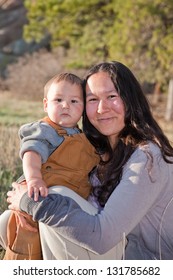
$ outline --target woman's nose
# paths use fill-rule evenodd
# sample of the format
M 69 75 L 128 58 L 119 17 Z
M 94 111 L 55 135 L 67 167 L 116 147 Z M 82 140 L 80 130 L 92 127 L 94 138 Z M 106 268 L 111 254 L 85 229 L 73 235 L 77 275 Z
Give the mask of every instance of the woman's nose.
M 97 111 L 100 115 L 101 114 L 108 111 L 109 109 L 108 105 L 106 101 L 100 100 L 98 106 Z

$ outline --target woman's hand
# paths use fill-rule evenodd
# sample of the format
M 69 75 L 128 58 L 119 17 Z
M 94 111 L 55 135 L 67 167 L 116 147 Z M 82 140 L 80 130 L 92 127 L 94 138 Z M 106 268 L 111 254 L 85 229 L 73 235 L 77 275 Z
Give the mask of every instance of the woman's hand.
M 7 192 L 7 201 L 9 204 L 8 208 L 11 210 L 15 210 L 17 211 L 21 210 L 19 208 L 20 201 L 25 192 L 27 192 L 27 188 L 26 184 L 19 184 L 15 182 L 13 183 L 12 184 L 13 190 Z

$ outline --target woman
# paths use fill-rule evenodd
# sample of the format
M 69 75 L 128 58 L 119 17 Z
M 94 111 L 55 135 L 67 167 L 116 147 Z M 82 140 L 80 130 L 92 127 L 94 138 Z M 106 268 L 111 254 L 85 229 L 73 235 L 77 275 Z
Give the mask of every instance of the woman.
M 97 215 L 91 215 L 82 210 L 75 200 L 60 194 L 51 194 L 44 199 L 40 197 L 38 202 L 32 201 L 18 184 L 13 183 L 14 191 L 8 192 L 9 209 L 18 210 L 20 200 L 20 209 L 32 215 L 35 220 L 50 226 L 51 236 L 61 236 L 80 247 L 99 254 L 105 254 L 120 242 L 125 235 L 127 239 L 127 244 L 125 250 L 125 259 L 173 259 L 173 175 L 173 148 L 153 117 L 146 99 L 137 80 L 129 69 L 121 63 L 115 61 L 102 63 L 91 68 L 85 80 L 86 102 L 86 108 L 83 121 L 84 131 L 91 142 L 96 148 L 102 159 L 100 165 L 91 173 L 91 182 L 95 186 L 93 195 L 100 203 L 103 208 Z

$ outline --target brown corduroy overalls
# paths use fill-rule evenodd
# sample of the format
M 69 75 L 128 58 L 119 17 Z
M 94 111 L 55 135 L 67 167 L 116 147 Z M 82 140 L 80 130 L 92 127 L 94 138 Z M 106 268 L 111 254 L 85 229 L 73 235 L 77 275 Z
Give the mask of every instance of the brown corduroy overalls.
M 96 153 L 94 148 L 87 139 L 84 133 L 73 134 L 68 136 L 66 131 L 54 123 L 47 117 L 42 120 L 48 123 L 57 131 L 58 135 L 63 136 L 64 140 L 49 157 L 47 161 L 42 166 L 41 170 L 43 178 L 47 185 L 47 187 L 58 185 L 65 186 L 71 189 L 87 200 L 87 198 L 91 191 L 91 186 L 88 179 L 89 172 L 99 163 L 100 158 Z M 21 228 L 17 221 L 15 212 L 12 212 L 8 223 L 7 232 L 8 245 L 6 251 L 4 258 L 6 260 L 18 260 L 27 259 L 38 260 L 42 259 L 41 247 L 39 233 L 34 233 Z M 34 226 L 38 228 L 38 223 L 33 221 L 29 216 L 27 221 Z

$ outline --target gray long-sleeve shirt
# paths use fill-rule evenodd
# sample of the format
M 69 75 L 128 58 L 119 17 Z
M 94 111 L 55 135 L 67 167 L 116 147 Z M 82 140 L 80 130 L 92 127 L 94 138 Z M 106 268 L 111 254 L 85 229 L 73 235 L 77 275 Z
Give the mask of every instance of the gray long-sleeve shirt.
M 160 150 L 156 145 L 149 143 L 149 144 L 139 148 L 135 151 L 124 167 L 123 174 L 121 181 L 111 195 L 102 211 L 94 216 L 89 215 L 80 208 L 75 201 L 67 197 L 63 197 L 57 194 L 51 194 L 44 199 L 40 197 L 38 202 L 31 200 L 26 194 L 22 197 L 20 206 L 22 210 L 32 215 L 35 220 L 42 222 L 54 227 L 57 232 L 73 242 L 97 253 L 102 254 L 109 250 L 113 247 L 121 240 L 124 232 L 128 239 L 125 255 L 126 259 L 173 259 L 173 164 L 166 163 L 162 158 Z

